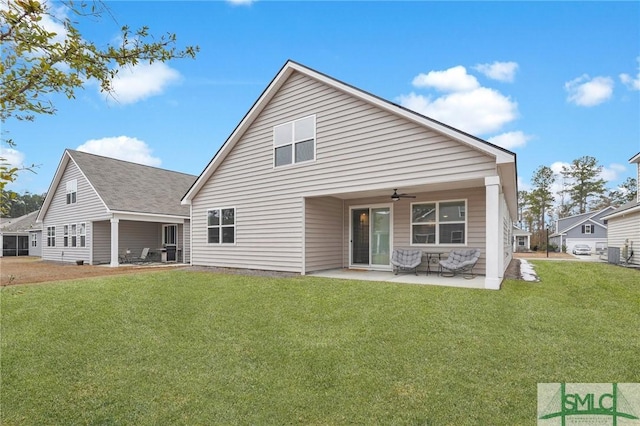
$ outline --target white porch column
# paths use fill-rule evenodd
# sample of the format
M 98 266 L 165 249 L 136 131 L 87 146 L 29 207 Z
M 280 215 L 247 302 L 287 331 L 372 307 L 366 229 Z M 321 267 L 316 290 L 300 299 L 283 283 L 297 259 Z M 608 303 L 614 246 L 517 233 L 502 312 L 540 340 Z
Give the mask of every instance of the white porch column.
M 501 260 L 500 258 L 502 251 L 501 247 L 502 243 L 502 225 L 500 217 L 500 178 L 497 176 L 485 177 L 486 201 L 486 267 L 485 288 L 498 290 L 502 281 L 500 275 L 502 275 L 500 271 Z
M 119 267 L 118 247 L 119 248 L 119 218 L 111 218 L 110 222 L 111 222 L 111 256 L 110 267 Z

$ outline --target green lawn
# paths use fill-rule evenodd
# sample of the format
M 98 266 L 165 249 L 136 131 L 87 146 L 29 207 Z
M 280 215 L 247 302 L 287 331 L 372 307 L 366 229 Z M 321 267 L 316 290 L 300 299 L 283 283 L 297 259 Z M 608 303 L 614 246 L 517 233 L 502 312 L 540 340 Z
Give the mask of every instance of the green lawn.
M 1 423 L 5 425 L 130 424 L 142 425 L 197 424 L 354 424 L 507 425 L 535 424 L 537 382 L 640 382 L 640 272 L 602 264 L 534 261 L 542 283 L 507 281 L 501 291 L 477 290 L 301 277 L 282 279 L 176 271 L 1 288 Z

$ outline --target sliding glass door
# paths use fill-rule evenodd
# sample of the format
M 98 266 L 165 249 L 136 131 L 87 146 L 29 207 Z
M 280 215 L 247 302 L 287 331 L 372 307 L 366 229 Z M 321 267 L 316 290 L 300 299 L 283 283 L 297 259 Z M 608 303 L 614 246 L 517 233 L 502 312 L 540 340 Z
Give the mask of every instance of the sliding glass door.
M 351 266 L 378 269 L 388 269 L 390 265 L 392 214 L 390 206 L 371 206 L 369 207 L 363 207 L 351 208 L 350 220 L 351 230 L 350 234 L 351 240 L 350 250 L 351 256 Z

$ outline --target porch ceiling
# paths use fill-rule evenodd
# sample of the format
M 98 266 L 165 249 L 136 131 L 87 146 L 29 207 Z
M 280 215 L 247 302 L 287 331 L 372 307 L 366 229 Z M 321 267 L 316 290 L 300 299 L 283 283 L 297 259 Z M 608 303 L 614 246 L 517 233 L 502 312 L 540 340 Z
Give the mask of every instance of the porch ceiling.
M 344 188 L 344 190 L 329 193 L 319 194 L 321 196 L 330 196 L 345 200 L 375 197 L 392 196 L 394 189 L 398 189 L 398 193 L 415 194 L 429 192 L 443 191 L 469 188 L 484 187 L 484 178 L 461 181 L 433 182 L 422 184 L 404 184 L 401 182 L 390 183 L 388 186 L 368 189 L 357 189 Z

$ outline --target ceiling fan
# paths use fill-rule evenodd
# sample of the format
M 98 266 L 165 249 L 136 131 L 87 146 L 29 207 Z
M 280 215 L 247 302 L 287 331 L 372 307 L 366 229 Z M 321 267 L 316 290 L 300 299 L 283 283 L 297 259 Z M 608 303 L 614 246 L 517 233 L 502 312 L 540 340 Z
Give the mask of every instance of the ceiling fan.
M 416 198 L 415 196 L 404 193 L 399 194 L 397 193 L 397 189 L 394 189 L 394 193 L 392 194 L 391 198 L 393 201 L 397 201 L 401 198 Z

